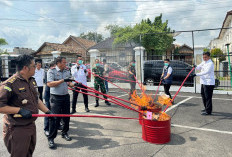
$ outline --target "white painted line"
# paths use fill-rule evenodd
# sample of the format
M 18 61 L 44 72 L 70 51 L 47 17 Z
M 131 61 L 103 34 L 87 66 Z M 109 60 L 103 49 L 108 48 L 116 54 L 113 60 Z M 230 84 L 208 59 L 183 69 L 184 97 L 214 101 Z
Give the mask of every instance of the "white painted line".
M 211 99 L 221 100 L 225 100 L 232 101 L 232 99 L 228 99 L 220 98 L 213 98 Z M 192 96 L 194 98 L 198 98 L 202 99 L 202 97 Z M 188 96 L 183 96 L 179 95 L 181 96 L 176 96 L 179 97 L 190 97 Z
M 232 99 L 228 99 L 220 98 L 213 98 L 211 99 L 219 100 L 223 100 L 232 101 Z M 187 96 L 177 95 L 177 97 L 189 97 L 191 96 Z M 202 99 L 202 97 L 192 96 L 191 97 L 193 98 L 197 98 Z M 156 95 L 154 94 L 147 94 L 150 95 Z M 140 94 L 142 93 L 137 93 Z M 159 95 L 161 94 L 156 94 Z
M 193 97 L 188 97 L 190 98 L 187 98 L 176 104 L 171 106 L 172 107 L 168 108 L 166 112 L 167 112 L 177 107 L 187 101 L 191 99 Z
M 213 129 L 201 128 L 188 126 L 184 126 L 175 124 L 171 124 L 171 126 L 183 128 L 197 130 L 205 131 L 212 132 L 220 133 L 224 134 L 228 134 L 232 135 L 232 132 L 226 131 L 222 131 Z

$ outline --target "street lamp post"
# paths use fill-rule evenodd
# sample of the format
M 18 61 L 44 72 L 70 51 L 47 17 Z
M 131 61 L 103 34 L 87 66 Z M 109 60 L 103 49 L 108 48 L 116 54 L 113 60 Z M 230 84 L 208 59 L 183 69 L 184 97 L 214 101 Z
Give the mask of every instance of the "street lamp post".
M 231 65 L 229 51 L 229 45 L 231 44 L 228 43 L 226 44 L 227 48 L 228 57 L 229 67 L 230 74 L 231 84 L 231 89 L 232 87 L 232 76 Z

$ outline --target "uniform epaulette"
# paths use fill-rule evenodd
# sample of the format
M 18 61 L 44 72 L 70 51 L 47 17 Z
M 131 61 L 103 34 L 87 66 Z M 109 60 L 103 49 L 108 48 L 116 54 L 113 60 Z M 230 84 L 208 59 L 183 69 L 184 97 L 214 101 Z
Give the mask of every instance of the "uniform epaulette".
M 12 83 L 17 79 L 16 75 L 15 77 L 10 78 L 7 82 Z

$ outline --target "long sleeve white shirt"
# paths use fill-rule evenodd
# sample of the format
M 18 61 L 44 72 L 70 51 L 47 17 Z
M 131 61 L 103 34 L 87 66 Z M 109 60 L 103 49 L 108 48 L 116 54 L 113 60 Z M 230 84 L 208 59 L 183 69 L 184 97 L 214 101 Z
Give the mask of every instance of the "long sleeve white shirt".
M 36 67 L 35 72 L 35 73 L 33 77 L 34 77 L 38 87 L 42 87 L 44 82 L 43 80 L 44 78 L 45 72 L 44 74 L 44 69 L 40 68 L 40 69 L 39 71 Z
M 208 61 L 204 61 L 196 67 L 196 70 L 201 70 L 201 72 L 200 73 L 196 73 L 196 76 L 200 76 L 200 83 L 204 85 L 215 85 L 214 69 L 214 64 L 210 58 Z
M 79 66 L 79 70 L 77 70 L 77 64 L 73 66 L 72 65 L 71 72 L 72 76 L 74 77 L 75 81 L 82 83 L 82 84 L 87 86 L 87 80 L 88 72 L 85 73 L 84 71 L 86 68 L 86 66 L 82 64 L 80 65 Z

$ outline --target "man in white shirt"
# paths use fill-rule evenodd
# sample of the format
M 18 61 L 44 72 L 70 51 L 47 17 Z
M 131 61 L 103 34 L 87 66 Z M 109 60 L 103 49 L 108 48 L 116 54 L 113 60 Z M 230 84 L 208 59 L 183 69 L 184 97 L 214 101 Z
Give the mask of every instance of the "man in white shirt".
M 38 87 L 39 97 L 41 100 L 42 102 L 43 100 L 43 91 L 44 77 L 45 74 L 44 69 L 41 68 L 42 66 L 41 62 L 37 61 L 36 63 L 36 67 L 34 76 L 33 76 L 35 79 Z
M 196 70 L 201 70 L 201 72 L 199 73 L 194 74 L 194 76 L 200 76 L 201 90 L 201 94 L 203 102 L 205 109 L 203 109 L 201 114 L 204 115 L 211 115 L 212 113 L 212 102 L 213 90 L 215 85 L 214 70 L 214 64 L 210 58 L 210 52 L 204 52 L 203 55 L 203 59 L 204 61 L 196 67 Z
M 86 89 L 87 83 L 87 79 L 88 73 L 86 67 L 83 63 L 82 57 L 80 55 L 77 59 L 76 65 L 72 66 L 71 71 L 72 76 L 74 77 L 75 81 L 80 82 L 78 83 L 73 84 L 78 87 Z M 76 111 L 76 105 L 79 92 L 73 91 L 73 92 L 72 109 L 71 114 L 74 114 Z M 85 111 L 88 112 L 90 111 L 88 107 L 88 95 L 83 93 L 84 103 L 85 107 Z M 87 91 L 82 89 L 81 90 L 81 91 L 87 93 Z M 74 88 L 79 91 L 80 89 L 78 88 Z M 84 85 L 86 86 L 83 86 Z

